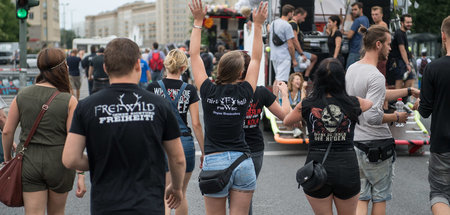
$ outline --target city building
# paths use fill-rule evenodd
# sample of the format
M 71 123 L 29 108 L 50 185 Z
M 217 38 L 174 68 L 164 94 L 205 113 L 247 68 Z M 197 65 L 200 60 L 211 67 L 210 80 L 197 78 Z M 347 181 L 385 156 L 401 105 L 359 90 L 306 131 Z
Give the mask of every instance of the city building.
M 151 47 L 151 45 L 156 39 L 156 19 L 155 3 L 148 3 L 140 1 L 126 4 L 112 11 L 104 12 L 97 15 L 89 16 L 85 16 L 85 37 L 105 37 L 113 35 L 120 37 L 127 37 L 133 39 L 142 47 Z
M 60 47 L 60 31 L 59 4 L 59 0 L 41 0 L 39 6 L 30 8 L 29 15 L 27 21 L 29 25 L 28 28 L 28 36 L 29 40 L 27 48 L 32 49 L 40 49 L 45 46 L 52 47 Z

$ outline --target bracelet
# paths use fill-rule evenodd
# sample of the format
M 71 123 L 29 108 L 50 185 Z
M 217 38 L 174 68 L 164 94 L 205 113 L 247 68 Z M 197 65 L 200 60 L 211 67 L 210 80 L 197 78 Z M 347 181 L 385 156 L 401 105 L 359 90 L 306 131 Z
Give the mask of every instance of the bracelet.
M 202 30 L 202 26 L 200 26 L 193 24 L 193 28 L 196 28 Z
M 408 96 L 411 96 L 412 95 L 411 88 L 412 87 L 408 87 L 407 90 Z
M 83 171 L 81 171 L 76 173 L 79 175 L 85 175 L 85 172 Z
M 396 111 L 395 115 L 396 113 L 397 121 L 395 122 L 399 122 L 399 115 Z

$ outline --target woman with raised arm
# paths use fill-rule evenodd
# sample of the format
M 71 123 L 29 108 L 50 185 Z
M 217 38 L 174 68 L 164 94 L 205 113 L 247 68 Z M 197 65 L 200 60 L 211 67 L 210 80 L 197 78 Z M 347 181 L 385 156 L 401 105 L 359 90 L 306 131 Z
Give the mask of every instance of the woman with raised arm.
M 187 115 L 188 109 L 191 117 L 192 127 L 202 153 L 201 160 L 202 161 L 204 150 L 203 140 L 204 142 L 203 132 L 199 117 L 199 98 L 195 87 L 180 80 L 181 75 L 185 72 L 188 67 L 188 60 L 185 53 L 178 49 L 174 49 L 169 52 L 164 61 L 164 65 L 167 72 L 167 77 L 155 82 L 153 82 L 146 88 L 151 92 L 166 98 L 171 103 L 173 111 L 178 121 L 180 129 L 182 143 L 186 160 L 186 173 L 184 177 L 183 185 L 182 189 L 184 196 L 179 207 L 176 209 L 175 214 L 178 215 L 188 214 L 188 203 L 185 195 L 195 164 L 195 154 L 194 141 L 191 133 L 191 129 L 188 126 Z M 166 177 L 166 187 L 171 183 L 170 173 L 167 168 Z M 171 214 L 171 210 L 166 203 L 165 214 Z
M 218 64 L 218 72 L 215 85 L 208 79 L 200 54 L 200 47 L 202 23 L 206 13 L 206 8 L 203 8 L 201 0 L 192 0 L 189 6 L 194 18 L 194 22 L 190 42 L 190 49 L 191 63 L 195 84 L 200 91 L 204 115 L 205 137 L 205 156 L 203 164 L 203 171 L 221 170 L 228 169 L 233 162 L 250 152 L 245 140 L 243 126 L 246 113 L 256 87 L 263 46 L 261 37 L 262 26 L 267 16 L 267 3 L 260 3 L 259 8 L 254 10 L 253 14 L 254 22 L 254 37 L 252 55 L 247 74 L 243 82 L 238 82 L 244 70 L 244 57 L 240 51 L 232 51 L 223 55 Z M 233 171 L 228 183 L 221 191 L 204 195 L 206 214 L 226 214 L 226 199 L 230 195 L 230 214 L 248 214 L 251 199 L 256 186 L 256 178 L 254 166 L 251 158 L 247 157 Z
M 11 150 L 16 129 L 20 122 L 21 130 L 19 138 L 21 143 L 17 146 L 16 152 L 23 152 L 22 183 L 25 214 L 46 214 L 64 214 L 65 206 L 69 191 L 72 190 L 76 171 L 64 167 L 62 161 L 62 154 L 67 134 L 71 125 L 73 113 L 78 103 L 76 98 L 70 94 L 70 86 L 68 68 L 65 55 L 61 49 L 47 48 L 38 53 L 37 64 L 40 72 L 36 79 L 36 84 L 22 89 L 14 99 L 11 104 L 8 117 L 4 128 L 2 137 L 5 162 L 11 160 Z M 28 147 L 24 148 L 24 144 L 44 104 L 54 95 L 56 95 L 43 116 L 29 143 Z M 84 172 L 78 171 L 78 187 L 76 197 L 82 197 L 86 191 L 84 180 Z
M 337 59 L 329 58 L 322 61 L 315 73 L 312 94 L 306 98 L 296 106 L 294 110 L 285 117 L 284 122 L 285 125 L 292 125 L 306 118 L 307 127 L 309 132 L 309 138 L 308 153 L 305 164 L 313 160 L 321 163 L 324 156 L 331 141 L 331 148 L 324 164 L 328 176 L 325 185 L 316 191 L 304 190 L 307 198 L 315 214 L 332 214 L 332 206 L 333 201 L 336 206 L 338 214 L 349 215 L 356 214 L 356 210 L 360 189 L 359 167 L 353 145 L 353 140 L 355 125 L 358 121 L 358 117 L 362 112 L 368 110 L 372 105 L 372 101 L 350 96 L 346 93 L 345 82 L 345 71 L 341 63 Z

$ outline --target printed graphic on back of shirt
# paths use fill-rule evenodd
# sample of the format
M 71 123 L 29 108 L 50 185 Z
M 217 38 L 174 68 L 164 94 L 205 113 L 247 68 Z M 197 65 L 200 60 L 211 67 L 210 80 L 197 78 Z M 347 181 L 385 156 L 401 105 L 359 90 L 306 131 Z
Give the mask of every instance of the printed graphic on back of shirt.
M 258 101 L 255 103 L 253 103 L 253 98 L 251 102 L 250 102 L 248 111 L 246 113 L 246 117 L 244 121 L 244 129 L 253 128 L 258 127 L 260 119 L 260 115 L 262 111 L 262 107 L 258 108 L 259 101 Z
M 187 113 L 188 111 L 191 94 L 191 91 L 189 90 L 184 90 L 182 95 L 179 100 L 178 103 L 177 109 L 178 109 L 180 113 Z M 173 100 L 174 100 L 178 94 L 179 90 L 180 89 L 169 89 L 171 88 L 167 89 L 169 95 L 172 101 Z M 165 98 L 165 96 L 161 88 L 157 87 L 158 88 L 154 88 L 154 94 L 161 96 Z
M 213 105 L 217 105 L 216 110 L 212 110 L 214 115 L 227 116 L 238 116 L 242 114 L 239 112 L 239 108 L 247 104 L 247 99 L 245 98 L 241 99 L 237 99 L 232 97 L 223 97 L 219 99 L 212 98 L 208 98 L 207 97 L 206 102 Z
M 138 93 L 133 93 L 133 95 L 127 94 L 122 94 L 117 97 L 118 103 L 114 104 L 108 104 L 98 105 L 94 107 L 95 117 L 99 119 L 99 124 L 106 124 L 126 122 L 152 121 L 154 120 L 155 110 L 155 104 L 139 100 L 143 97 L 137 94 Z M 134 100 L 133 104 L 124 102 L 125 96 L 135 97 L 128 100 Z
M 324 109 L 316 108 L 312 108 L 310 113 L 309 120 L 312 126 L 312 131 L 314 135 L 314 141 L 345 141 L 347 133 L 350 132 L 350 128 L 351 122 L 345 114 L 340 125 L 337 124 L 340 118 L 344 113 L 342 112 L 340 107 L 336 105 L 330 104 L 329 109 L 325 107 Z

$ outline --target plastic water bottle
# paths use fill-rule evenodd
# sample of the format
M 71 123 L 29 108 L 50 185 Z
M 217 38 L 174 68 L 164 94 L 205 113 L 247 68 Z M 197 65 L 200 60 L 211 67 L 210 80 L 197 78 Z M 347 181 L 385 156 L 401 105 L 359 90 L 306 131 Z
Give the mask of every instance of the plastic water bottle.
M 404 104 L 402 100 L 402 98 L 398 98 L 396 103 L 395 104 L 396 110 L 398 113 L 402 112 L 406 112 L 404 110 Z M 395 125 L 397 127 L 404 127 L 405 125 L 405 123 L 396 122 Z

